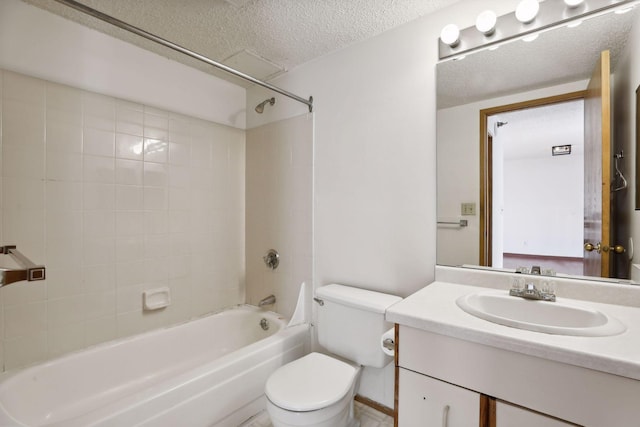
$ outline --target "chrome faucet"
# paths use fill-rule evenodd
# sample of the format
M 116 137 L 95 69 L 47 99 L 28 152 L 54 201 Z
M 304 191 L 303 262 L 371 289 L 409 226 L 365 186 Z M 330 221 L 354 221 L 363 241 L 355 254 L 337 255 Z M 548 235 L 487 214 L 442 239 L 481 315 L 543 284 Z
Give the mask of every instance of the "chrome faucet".
M 537 289 L 533 283 L 525 283 L 523 289 L 517 284 L 512 287 L 509 292 L 509 295 L 524 298 L 526 299 L 539 300 L 551 302 L 556 302 L 556 297 L 553 289 L 550 289 L 548 284 L 544 281 L 542 290 Z
M 259 307 L 262 307 L 275 304 L 276 300 L 276 297 L 273 295 L 269 295 L 261 300 L 258 304 Z

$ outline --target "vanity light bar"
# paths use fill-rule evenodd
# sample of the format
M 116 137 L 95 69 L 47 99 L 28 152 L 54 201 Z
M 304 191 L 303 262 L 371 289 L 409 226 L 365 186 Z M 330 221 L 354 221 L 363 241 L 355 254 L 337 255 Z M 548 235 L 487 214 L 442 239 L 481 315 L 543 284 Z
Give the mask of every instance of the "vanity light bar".
M 498 17 L 494 29 L 487 33 L 480 31 L 474 26 L 461 30 L 455 44 L 448 44 L 439 38 L 439 56 L 441 60 L 467 53 L 477 49 L 495 45 L 530 34 L 568 23 L 577 19 L 583 19 L 592 15 L 600 14 L 610 9 L 619 9 L 625 6 L 630 7 L 640 2 L 636 0 L 623 0 L 615 2 L 608 0 L 586 0 L 576 6 L 568 6 L 564 0 L 544 0 L 539 5 L 539 10 L 532 22 L 524 23 L 518 20 L 515 12 Z

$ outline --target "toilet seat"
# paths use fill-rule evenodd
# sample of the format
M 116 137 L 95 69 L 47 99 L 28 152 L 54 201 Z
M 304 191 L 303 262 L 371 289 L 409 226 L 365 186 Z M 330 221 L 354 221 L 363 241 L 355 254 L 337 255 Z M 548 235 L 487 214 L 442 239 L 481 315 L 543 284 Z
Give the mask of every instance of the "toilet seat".
M 287 364 L 279 368 L 271 375 L 266 384 L 265 391 L 267 398 L 275 405 L 286 410 L 300 412 L 315 411 L 332 405 L 344 398 L 351 391 L 355 378 L 359 371 L 357 367 L 320 353 L 311 353 L 303 357 Z

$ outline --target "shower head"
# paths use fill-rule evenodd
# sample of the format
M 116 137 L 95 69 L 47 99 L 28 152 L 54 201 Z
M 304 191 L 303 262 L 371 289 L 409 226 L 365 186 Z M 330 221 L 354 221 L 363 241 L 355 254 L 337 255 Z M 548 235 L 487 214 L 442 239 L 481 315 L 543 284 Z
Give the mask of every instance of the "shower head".
M 266 100 L 262 102 L 255 107 L 255 111 L 260 114 L 262 114 L 264 110 L 264 106 L 268 103 L 273 106 L 275 103 L 275 98 L 273 97 L 271 98 Z

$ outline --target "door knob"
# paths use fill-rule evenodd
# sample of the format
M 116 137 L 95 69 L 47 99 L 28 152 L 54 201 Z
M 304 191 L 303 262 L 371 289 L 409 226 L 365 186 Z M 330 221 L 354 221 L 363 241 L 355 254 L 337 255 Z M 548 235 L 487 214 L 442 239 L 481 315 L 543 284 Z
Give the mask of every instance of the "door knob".
M 601 243 L 599 242 L 594 246 L 592 243 L 588 242 L 584 244 L 584 248 L 587 252 L 591 252 L 595 250 L 597 253 L 601 253 L 602 247 L 601 248 Z
M 584 249 L 589 252 L 594 251 L 594 250 L 598 253 L 605 252 L 603 253 L 613 252 L 617 254 L 624 253 L 626 251 L 624 247 L 620 245 L 608 246 L 604 246 L 599 242 L 595 245 L 589 242 L 584 244 Z

